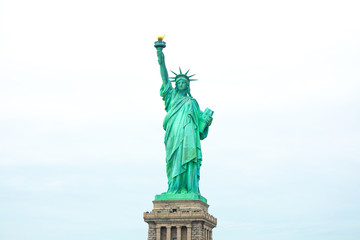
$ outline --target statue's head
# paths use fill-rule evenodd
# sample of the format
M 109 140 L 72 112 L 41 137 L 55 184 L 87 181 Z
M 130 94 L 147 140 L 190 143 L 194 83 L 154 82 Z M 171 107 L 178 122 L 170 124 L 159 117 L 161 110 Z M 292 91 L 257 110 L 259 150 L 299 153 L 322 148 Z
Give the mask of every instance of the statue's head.
M 176 89 L 180 91 L 181 91 L 185 90 L 189 88 L 189 81 L 185 78 L 178 78 L 176 81 L 175 86 L 176 84 Z
M 173 82 L 178 82 L 180 80 L 184 79 L 189 82 L 192 81 L 196 81 L 196 79 L 191 79 L 192 76 L 195 76 L 195 74 L 189 76 L 186 74 L 190 71 L 189 70 L 185 73 L 183 74 L 180 67 L 179 68 L 180 73 L 178 74 L 172 71 L 171 71 L 174 75 L 175 73 L 175 77 L 170 77 L 170 79 L 174 79 L 170 81 Z
M 187 90 L 187 92 L 191 97 L 190 91 L 190 87 L 189 85 L 190 81 L 196 81 L 196 79 L 192 79 L 190 78 L 196 74 L 188 76 L 187 74 L 189 71 L 189 70 L 185 73 L 183 74 L 180 67 L 179 68 L 180 73 L 178 74 L 172 71 L 171 72 L 175 74 L 175 77 L 170 77 L 170 79 L 174 79 L 170 81 L 173 82 L 175 82 L 175 88 L 178 92 L 179 91 Z

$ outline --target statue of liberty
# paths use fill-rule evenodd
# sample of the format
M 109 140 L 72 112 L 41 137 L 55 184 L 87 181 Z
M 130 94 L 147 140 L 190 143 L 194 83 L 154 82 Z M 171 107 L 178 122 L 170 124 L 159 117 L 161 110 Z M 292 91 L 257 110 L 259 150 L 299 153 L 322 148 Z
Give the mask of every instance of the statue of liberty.
M 213 111 L 207 109 L 202 113 L 197 102 L 192 96 L 190 92 L 190 82 L 196 80 L 190 78 L 195 75 L 188 75 L 189 70 L 184 73 L 179 67 L 179 74 L 172 71 L 175 75 L 169 79 L 164 57 L 163 48 L 167 45 L 162 41 L 164 37 L 159 37 L 157 42 L 155 42 L 162 81 L 162 85 L 160 90 L 160 94 L 165 103 L 165 109 L 167 113 L 163 122 L 163 128 L 166 131 L 164 141 L 166 149 L 166 169 L 168 181 L 168 188 L 167 192 L 160 195 L 156 195 L 155 200 L 186 199 L 198 199 L 206 202 L 206 199 L 201 196 L 199 188 L 200 172 L 200 168 L 202 160 L 202 155 L 200 141 L 207 137 L 209 128 L 212 122 L 212 117 Z M 175 87 L 172 86 L 171 82 L 175 82 Z

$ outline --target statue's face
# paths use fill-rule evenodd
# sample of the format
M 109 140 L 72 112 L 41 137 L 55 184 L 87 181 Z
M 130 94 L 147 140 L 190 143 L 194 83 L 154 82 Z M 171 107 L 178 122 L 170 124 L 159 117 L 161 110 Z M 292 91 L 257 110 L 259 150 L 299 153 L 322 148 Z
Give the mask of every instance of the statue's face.
M 187 89 L 188 87 L 188 81 L 185 79 L 181 79 L 177 81 L 176 84 L 177 87 L 179 91 L 182 91 Z

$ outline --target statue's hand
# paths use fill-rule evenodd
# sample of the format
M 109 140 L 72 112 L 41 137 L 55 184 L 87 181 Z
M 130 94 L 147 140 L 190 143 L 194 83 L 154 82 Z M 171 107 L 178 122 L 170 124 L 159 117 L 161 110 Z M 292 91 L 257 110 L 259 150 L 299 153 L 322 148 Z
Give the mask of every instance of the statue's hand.
M 158 61 L 160 65 L 163 64 L 164 60 L 164 55 L 160 47 L 159 49 L 158 47 L 157 51 Z
M 205 122 L 206 120 L 207 126 L 210 126 L 213 120 L 213 118 L 209 116 L 205 116 L 204 118 Z

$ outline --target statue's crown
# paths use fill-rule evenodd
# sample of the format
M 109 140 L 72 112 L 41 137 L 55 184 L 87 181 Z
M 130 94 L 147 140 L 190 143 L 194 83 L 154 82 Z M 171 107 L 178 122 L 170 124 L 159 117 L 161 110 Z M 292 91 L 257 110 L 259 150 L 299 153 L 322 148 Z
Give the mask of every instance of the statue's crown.
M 174 75 L 175 73 L 175 77 L 170 77 L 170 79 L 174 79 L 169 81 L 173 82 L 177 82 L 180 79 L 185 79 L 189 81 L 195 81 L 198 79 L 192 79 L 190 78 L 194 76 L 197 74 L 195 74 L 188 76 L 187 73 L 191 70 L 189 69 L 186 73 L 182 73 L 182 71 L 180 67 L 179 68 L 180 73 L 178 74 L 173 71 L 171 71 Z

